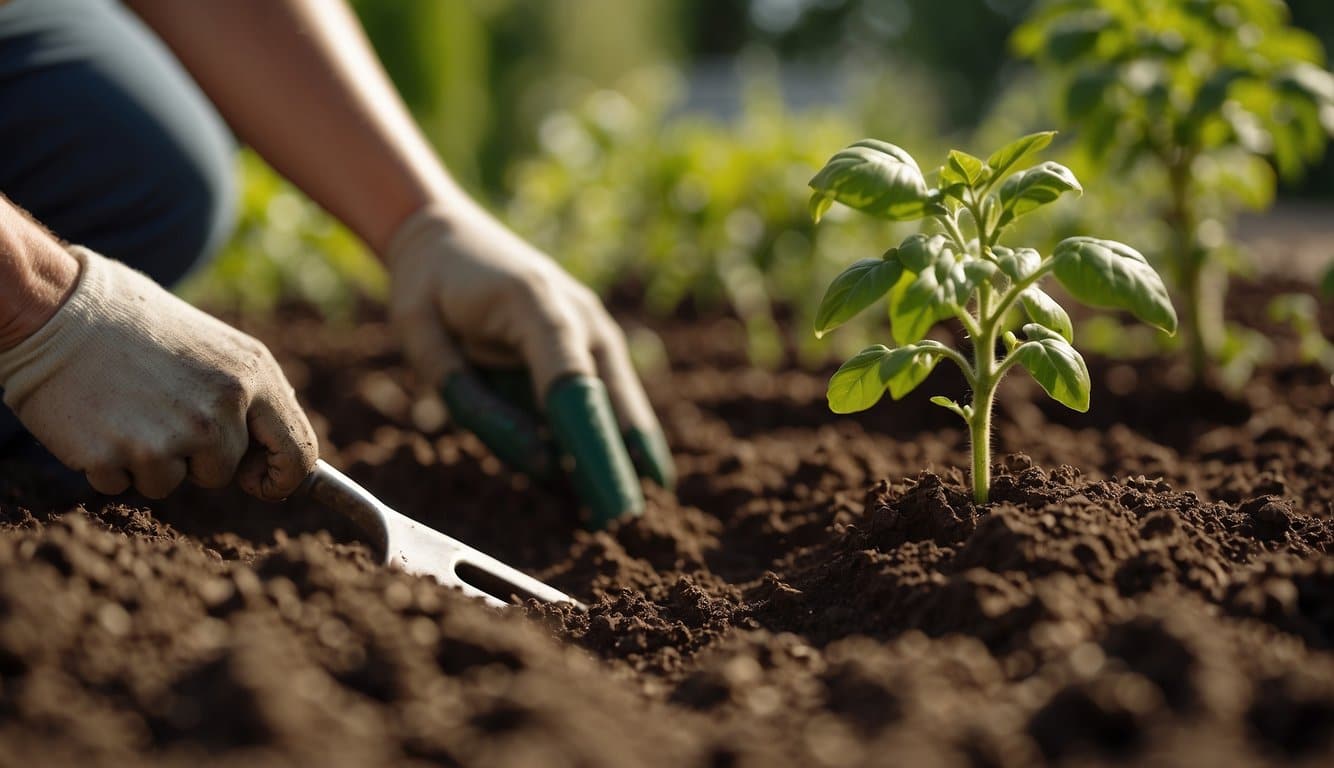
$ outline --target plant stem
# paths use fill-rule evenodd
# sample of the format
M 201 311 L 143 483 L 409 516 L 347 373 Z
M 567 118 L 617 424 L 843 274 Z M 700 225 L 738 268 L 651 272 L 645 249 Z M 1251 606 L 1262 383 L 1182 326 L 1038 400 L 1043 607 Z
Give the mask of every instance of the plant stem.
M 974 501 L 980 505 L 988 501 L 991 475 L 990 470 L 991 440 L 991 413 L 994 395 L 994 386 L 989 384 L 984 388 L 975 389 L 972 403 L 973 411 L 969 424 L 972 459 L 972 481 Z
M 1202 263 L 1191 251 L 1190 238 L 1182 234 L 1177 237 L 1177 257 L 1180 261 L 1179 276 L 1180 289 L 1183 295 L 1185 321 L 1184 327 L 1193 381 L 1199 383 L 1204 376 L 1208 365 L 1209 352 L 1204 330 L 1202 283 Z
M 967 245 L 967 241 L 964 237 L 953 214 L 936 217 L 941 222 L 947 233 L 960 250 L 966 250 Z
M 988 502 L 990 482 L 991 430 L 991 415 L 997 378 L 995 354 L 996 330 L 999 323 L 990 319 L 991 305 L 991 287 L 985 284 L 979 287 L 978 300 L 978 323 L 980 332 L 974 337 L 974 381 L 971 416 L 968 421 L 972 459 L 972 482 L 974 501 L 980 504 Z
M 1180 157 L 1167 163 L 1171 200 L 1166 216 L 1167 222 L 1173 233 L 1176 284 L 1185 306 L 1183 327 L 1194 383 L 1201 383 L 1207 374 L 1210 362 L 1222 342 L 1219 337 L 1222 329 L 1221 304 L 1215 295 L 1217 289 L 1207 281 L 1208 255 L 1197 243 L 1199 217 L 1190 194 L 1190 167 L 1193 161 L 1193 152 L 1184 152 Z

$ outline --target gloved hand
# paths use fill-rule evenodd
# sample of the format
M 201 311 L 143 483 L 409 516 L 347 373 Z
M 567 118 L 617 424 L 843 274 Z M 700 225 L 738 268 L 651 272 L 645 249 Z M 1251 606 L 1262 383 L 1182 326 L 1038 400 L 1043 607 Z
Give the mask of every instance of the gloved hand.
M 674 484 L 674 467 L 661 429 L 629 359 L 624 335 L 594 294 L 553 262 L 471 203 L 463 202 L 458 210 L 424 209 L 402 224 L 385 253 L 391 276 L 390 314 L 408 358 L 426 384 L 442 392 L 454 422 L 477 433 L 499 458 L 540 480 L 553 478 L 572 459 L 571 480 L 592 514 L 591 525 L 598 529 L 619 516 L 640 514 L 644 504 L 635 471 L 667 488 Z
M 0 382 L 6 403 L 25 426 L 53 455 L 70 467 L 84 472 L 95 490 L 114 495 L 133 486 L 146 497 L 161 498 L 188 477 L 204 487 L 221 487 L 236 478 L 243 490 L 263 499 L 278 500 L 291 493 L 314 467 L 318 441 L 278 365 L 262 343 L 174 297 L 144 275 L 84 248 L 72 247 L 81 267 L 78 284 L 63 306 L 34 334 L 0 355 Z

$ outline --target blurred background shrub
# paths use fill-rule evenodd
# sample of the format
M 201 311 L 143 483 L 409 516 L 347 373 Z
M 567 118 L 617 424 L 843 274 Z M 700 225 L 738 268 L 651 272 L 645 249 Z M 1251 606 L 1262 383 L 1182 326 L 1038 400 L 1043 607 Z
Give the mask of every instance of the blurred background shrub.
M 401 0 L 352 0 L 393 81 L 453 174 L 477 197 L 607 297 L 644 303 L 652 313 L 730 311 L 746 324 L 756 362 L 774 363 L 785 349 L 813 359 L 809 319 L 820 290 L 842 266 L 894 243 L 892 235 L 851 219 L 843 226 L 812 229 L 805 211 L 806 181 L 832 152 L 865 135 L 901 143 L 917 157 L 939 159 L 948 145 L 986 148 L 1025 129 L 1059 127 L 1053 95 L 1007 49 L 1009 36 L 1036 6 L 1032 0 Z M 185 291 L 193 298 L 232 311 L 263 312 L 286 298 L 314 304 L 336 318 L 361 300 L 383 295 L 383 275 L 359 244 L 251 154 L 239 159 L 246 194 L 236 236 L 211 269 L 196 277 Z M 1083 201 L 1066 220 L 1031 233 L 1038 243 L 1095 220 L 1124 227 L 1149 180 L 1126 178 Z M 1290 0 L 1293 22 L 1334 46 L 1334 4 L 1324 0 Z M 1279 188 L 1283 195 L 1334 195 L 1334 164 L 1327 157 L 1321 170 Z M 838 355 L 861 342 L 866 329 L 836 333 L 819 346 L 818 354 Z
M 852 260 L 881 251 L 893 241 L 890 226 L 850 215 L 843 227 L 815 229 L 807 209 L 806 183 L 828 151 L 870 131 L 870 116 L 858 116 L 846 108 L 810 107 L 798 112 L 785 105 L 773 60 L 755 55 L 742 64 L 740 111 L 728 117 L 680 110 L 683 85 L 671 70 L 644 71 L 630 78 L 640 82 L 624 92 L 656 95 L 636 103 L 614 90 L 597 90 L 568 110 L 553 111 L 539 125 L 539 152 L 513 166 L 504 214 L 511 224 L 605 296 L 621 288 L 620 299 L 640 302 L 653 315 L 725 309 L 745 325 L 752 362 L 773 366 L 793 353 L 807 362 L 829 353 L 828 343 L 817 345 L 810 329 L 824 286 Z M 903 118 L 898 126 L 881 128 L 905 144 L 926 151 L 939 141 L 926 121 Z M 858 349 L 877 325 L 873 322 L 842 333 L 841 344 Z
M 282 178 L 251 151 L 245 149 L 237 155 L 237 172 L 242 182 L 237 220 L 230 240 L 204 269 L 188 278 L 180 291 L 187 299 L 206 306 L 239 314 L 264 314 L 286 300 L 312 305 L 334 320 L 350 320 L 360 298 L 378 299 L 386 295 L 386 274 L 358 239 Z
M 1233 221 L 1239 209 L 1264 210 L 1273 202 L 1278 178 L 1300 181 L 1308 165 L 1322 158 L 1329 133 L 1334 133 L 1334 77 L 1325 68 L 1325 53 L 1317 36 L 1291 25 L 1287 7 L 1269 0 L 1045 0 L 1012 37 L 1016 53 L 1039 64 L 1058 123 L 1074 130 L 1077 165 L 1090 170 L 1095 190 L 1115 186 L 1099 180 L 1130 181 L 1140 198 L 1125 209 L 1132 214 L 1107 220 L 1114 230 L 1140 232 L 1136 245 L 1150 255 L 1169 282 L 1182 318 L 1182 337 L 1196 382 L 1215 374 L 1233 387 L 1244 382 L 1257 360 L 1268 354 L 1269 343 L 1259 332 L 1225 323 L 1228 274 L 1249 272 L 1252 264 L 1232 242 Z

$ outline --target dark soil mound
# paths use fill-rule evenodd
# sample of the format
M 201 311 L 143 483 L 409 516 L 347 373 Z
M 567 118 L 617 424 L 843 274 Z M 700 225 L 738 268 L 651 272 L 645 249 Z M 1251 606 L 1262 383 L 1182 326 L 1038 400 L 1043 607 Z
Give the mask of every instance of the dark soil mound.
M 1170 365 L 1093 362 L 1095 409 L 1086 416 L 1057 415 L 1017 376 L 1007 386 L 998 415 L 999 464 L 991 503 L 975 506 L 956 467 L 967 465 L 963 431 L 921 394 L 849 419 L 825 412 L 822 375 L 745 371 L 729 324 L 663 333 L 677 370 L 648 378 L 682 472 L 676 496 L 648 487 L 648 512 L 597 535 L 582 531 L 571 499 L 506 473 L 473 438 L 444 427 L 406 396 L 409 381 L 381 323 L 333 332 L 296 313 L 279 326 L 252 329 L 272 344 L 314 416 L 328 458 L 401 510 L 565 589 L 591 604 L 587 613 L 536 604 L 498 613 L 427 581 L 373 565 L 347 525 L 316 510 L 258 503 L 231 493 L 182 492 L 165 504 L 121 500 L 91 509 L 48 508 L 0 480 L 0 764 L 669 766 L 1329 764 L 1334 749 L 1334 390 L 1313 367 L 1270 367 L 1239 395 L 1176 389 Z M 943 371 L 928 386 L 963 394 Z

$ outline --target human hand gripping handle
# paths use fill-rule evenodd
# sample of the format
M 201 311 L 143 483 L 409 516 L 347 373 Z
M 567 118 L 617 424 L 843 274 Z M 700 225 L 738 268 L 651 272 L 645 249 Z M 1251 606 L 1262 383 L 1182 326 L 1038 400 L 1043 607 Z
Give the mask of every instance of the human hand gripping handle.
M 28 430 L 65 465 L 84 472 L 93 488 L 105 494 L 119 494 L 132 486 L 146 496 L 160 499 L 188 478 L 205 487 L 221 487 L 235 479 L 246 492 L 263 499 L 278 500 L 293 492 L 315 465 L 318 442 L 277 362 L 260 342 L 176 298 L 139 272 L 79 246 L 68 249 L 80 263 L 79 283 L 64 304 L 37 332 L 0 354 L 0 383 L 7 403 Z
M 464 201 L 464 212 L 427 207 L 402 224 L 385 253 L 391 274 L 391 317 L 408 357 L 425 383 L 441 391 L 455 422 L 476 433 L 501 460 L 539 480 L 552 480 L 568 465 L 574 487 L 591 512 L 590 526 L 601 529 L 618 517 L 640 514 L 644 502 L 635 471 L 669 489 L 676 476 L 663 434 L 629 358 L 624 337 L 595 294 L 481 210 Z

